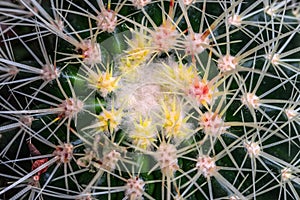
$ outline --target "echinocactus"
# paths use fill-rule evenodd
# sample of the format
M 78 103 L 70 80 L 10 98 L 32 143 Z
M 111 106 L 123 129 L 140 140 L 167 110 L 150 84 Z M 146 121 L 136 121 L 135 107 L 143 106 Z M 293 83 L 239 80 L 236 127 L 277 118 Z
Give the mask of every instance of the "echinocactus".
M 121 199 L 125 200 L 160 199 L 227 199 L 231 200 L 266 199 L 300 199 L 299 159 L 300 139 L 300 22 L 300 3 L 294 0 L 126 0 L 65 0 L 7 0 L 0 3 L 0 199 Z

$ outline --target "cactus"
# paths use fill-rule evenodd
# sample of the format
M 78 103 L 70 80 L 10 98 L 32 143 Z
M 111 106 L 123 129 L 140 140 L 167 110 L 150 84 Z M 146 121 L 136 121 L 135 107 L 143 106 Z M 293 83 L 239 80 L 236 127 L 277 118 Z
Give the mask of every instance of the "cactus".
M 259 0 L 107 0 L 65 0 L 9 0 L 0 2 L 0 73 L 0 199 L 124 199 L 136 200 L 145 199 L 231 199 L 300 199 L 299 159 L 300 119 L 300 4 L 294 0 L 275 1 Z

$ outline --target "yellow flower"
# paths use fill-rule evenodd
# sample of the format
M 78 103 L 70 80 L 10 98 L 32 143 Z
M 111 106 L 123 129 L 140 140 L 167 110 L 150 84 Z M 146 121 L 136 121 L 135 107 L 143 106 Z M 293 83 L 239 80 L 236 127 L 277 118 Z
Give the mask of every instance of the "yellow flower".
M 191 84 L 197 75 L 197 73 L 194 66 L 193 65 L 187 66 L 185 65 L 181 62 L 180 62 L 174 66 L 170 66 L 167 68 L 169 73 L 169 75 L 172 79 L 181 83 L 184 85 Z
M 156 141 L 156 137 L 157 131 L 154 125 L 153 124 L 151 119 L 147 118 L 143 119 L 144 118 L 140 117 L 139 121 L 135 122 L 134 125 L 134 130 L 130 132 L 130 137 L 132 140 L 134 145 L 142 149 L 147 149 L 150 147 L 152 143 Z
M 122 64 L 121 67 L 120 67 L 123 72 L 130 72 L 130 71 L 135 69 L 139 66 L 145 62 L 148 57 L 148 55 L 150 51 L 149 49 L 141 48 L 138 47 L 138 48 L 133 49 L 127 52 L 125 58 L 124 56 L 121 60 Z
M 113 133 L 118 127 L 122 119 L 123 113 L 124 112 L 120 109 L 121 110 L 116 110 L 113 105 L 111 109 L 112 110 L 106 110 L 101 104 L 102 112 L 98 117 L 98 128 L 101 130 L 99 131 Z
M 168 64 L 164 63 L 163 64 L 162 73 L 159 75 L 163 81 L 167 84 L 168 89 L 172 91 L 186 91 L 190 86 L 193 82 L 197 76 L 197 71 L 193 65 L 187 66 L 180 61 L 178 62 L 169 62 Z
M 136 29 L 132 30 L 131 30 L 133 37 L 133 38 L 129 40 L 128 38 L 127 42 L 129 46 L 129 48 L 124 52 L 126 52 L 124 56 L 124 57 L 121 58 L 121 64 L 120 69 L 123 73 L 127 73 L 133 71 L 138 67 L 142 65 L 149 57 L 152 52 L 150 50 L 150 41 L 146 39 L 146 34 L 143 29 L 140 29 L 140 31 Z
M 182 107 L 183 106 L 179 105 L 175 97 L 174 97 L 169 107 L 166 104 L 166 102 L 162 102 L 162 106 L 164 117 L 164 122 L 162 126 L 166 135 L 167 138 L 174 137 L 172 138 L 179 139 L 185 137 L 190 132 L 187 126 L 187 121 L 189 117 L 184 117 Z
M 89 75 L 89 79 L 88 79 L 90 87 L 94 88 L 101 92 L 101 96 L 106 97 L 108 93 L 110 93 L 114 91 L 118 86 L 118 82 L 120 79 L 120 77 L 113 77 L 113 72 L 107 68 L 106 72 L 103 72 L 99 69 L 97 69 L 97 72 L 91 71 Z

